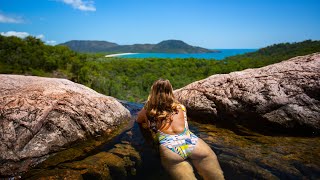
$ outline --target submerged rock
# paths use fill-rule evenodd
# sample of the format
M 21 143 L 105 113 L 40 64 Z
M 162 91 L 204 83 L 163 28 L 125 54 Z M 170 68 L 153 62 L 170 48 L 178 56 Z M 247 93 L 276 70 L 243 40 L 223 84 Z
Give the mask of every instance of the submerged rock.
M 225 126 L 234 126 L 239 124 L 266 133 L 273 133 L 277 132 L 294 134 L 311 135 L 320 134 L 320 53 L 315 53 L 309 55 L 296 57 L 279 63 L 256 69 L 249 69 L 242 71 L 225 74 L 214 75 L 207 78 L 190 84 L 174 92 L 177 99 L 187 107 L 188 111 L 188 116 L 205 121 L 219 124 Z
M 320 158 L 320 137 L 297 137 L 275 136 L 268 136 L 253 132 L 248 129 L 243 129 L 244 134 L 240 135 L 228 129 L 220 128 L 211 124 L 203 124 L 195 122 L 190 122 L 191 131 L 195 132 L 196 135 L 202 139 L 213 149 L 217 156 L 226 179 L 310 179 L 320 179 L 320 163 L 318 159 Z
M 8 176 L 18 174 L 27 170 L 31 166 L 35 165 L 49 157 L 49 154 L 59 151 L 70 145 L 90 137 L 94 137 L 109 134 L 113 132 L 122 124 L 130 119 L 130 112 L 124 107 L 114 98 L 102 95 L 82 85 L 64 79 L 46 78 L 29 76 L 11 75 L 0 75 L 0 140 L 0 176 Z

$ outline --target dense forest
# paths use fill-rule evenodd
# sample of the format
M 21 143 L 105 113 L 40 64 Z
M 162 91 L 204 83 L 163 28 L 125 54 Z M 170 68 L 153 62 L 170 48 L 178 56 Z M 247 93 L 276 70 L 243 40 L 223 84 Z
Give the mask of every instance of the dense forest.
M 52 46 L 46 45 L 40 40 L 30 36 L 26 38 L 22 39 L 15 37 L 5 37 L 0 35 L 0 73 L 15 74 L 20 74 L 53 77 L 60 77 L 69 79 L 75 82 L 83 84 L 101 93 L 125 100 L 139 102 L 146 100 L 150 87 L 154 81 L 160 78 L 166 78 L 170 80 L 175 90 L 190 83 L 207 77 L 214 74 L 228 73 L 234 71 L 242 70 L 248 68 L 253 68 L 260 67 L 278 62 L 300 55 L 304 55 L 316 52 L 320 52 L 320 41 L 313 41 L 309 40 L 297 43 L 285 43 L 269 46 L 252 53 L 230 57 L 223 60 L 187 59 L 157 59 L 153 58 L 147 59 L 105 58 L 103 54 L 83 54 L 75 52 L 64 46 Z

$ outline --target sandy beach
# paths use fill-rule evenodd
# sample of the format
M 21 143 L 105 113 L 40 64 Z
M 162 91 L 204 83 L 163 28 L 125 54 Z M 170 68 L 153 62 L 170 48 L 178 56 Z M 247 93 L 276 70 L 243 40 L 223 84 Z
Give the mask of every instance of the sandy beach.
M 137 54 L 139 53 L 118 53 L 116 54 L 111 54 L 104 56 L 107 57 L 114 57 L 124 55 Z

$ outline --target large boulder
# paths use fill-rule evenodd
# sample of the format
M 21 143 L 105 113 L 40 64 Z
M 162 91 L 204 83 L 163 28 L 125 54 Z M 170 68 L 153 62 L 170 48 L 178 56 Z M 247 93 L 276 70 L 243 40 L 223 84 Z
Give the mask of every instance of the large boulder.
M 227 74 L 222 74 L 214 75 L 202 80 L 190 84 L 174 92 L 177 99 L 187 107 L 189 116 L 194 119 L 215 123 L 223 126 L 234 127 L 239 124 L 265 133 L 273 133 L 278 132 L 305 135 L 319 134 L 320 130 L 320 53 L 316 53 L 308 55 L 296 57 L 279 63 L 260 68 L 234 72 Z
M 118 102 L 115 98 L 102 95 L 89 88 L 64 79 L 49 78 L 15 75 L 0 75 L 0 163 L 0 176 L 5 176 L 14 175 L 26 171 L 30 167 L 46 159 L 49 155 L 62 149 L 76 142 L 92 137 L 109 134 L 113 132 L 130 119 L 130 112 Z

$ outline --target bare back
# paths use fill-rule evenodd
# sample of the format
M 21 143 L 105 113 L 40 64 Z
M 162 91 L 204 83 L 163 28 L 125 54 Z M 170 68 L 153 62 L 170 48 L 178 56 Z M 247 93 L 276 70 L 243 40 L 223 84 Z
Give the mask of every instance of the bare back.
M 178 108 L 178 112 L 177 114 L 173 114 L 171 118 L 172 118 L 172 121 L 167 122 L 163 129 L 158 129 L 164 133 L 169 134 L 179 134 L 183 132 L 185 128 L 184 113 L 181 107 L 181 105 L 179 105 Z
M 175 114 L 175 113 L 171 116 L 172 120 L 168 119 L 167 122 L 162 122 L 165 123 L 159 130 L 167 134 L 179 134 L 183 132 L 185 127 L 184 117 L 184 113 L 181 107 L 181 105 L 179 105 L 178 108 L 178 113 Z M 143 123 L 148 124 L 148 118 L 147 120 L 146 110 L 143 108 L 138 114 L 137 122 L 139 123 Z

